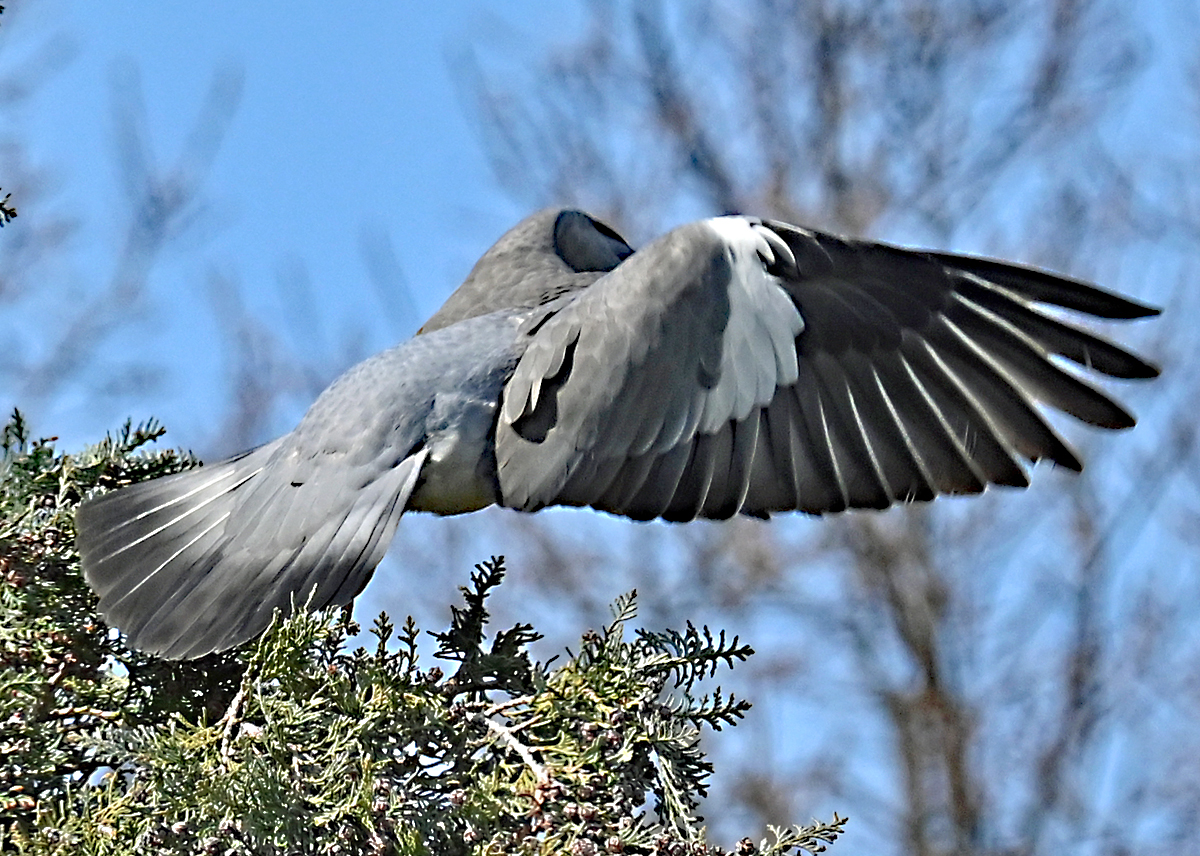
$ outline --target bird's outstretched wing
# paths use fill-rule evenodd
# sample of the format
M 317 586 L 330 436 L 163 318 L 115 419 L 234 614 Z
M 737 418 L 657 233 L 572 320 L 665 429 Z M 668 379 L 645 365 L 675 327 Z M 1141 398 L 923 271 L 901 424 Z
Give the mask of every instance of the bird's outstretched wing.
M 1135 419 L 1114 400 L 1061 365 L 1060 356 L 1096 372 L 1123 378 L 1153 378 L 1158 370 L 1125 350 L 1041 310 L 1043 303 L 1103 318 L 1131 320 L 1157 311 L 1076 280 L 1001 262 L 842 239 L 777 222 L 730 216 L 682 226 L 637 252 L 585 291 L 549 304 L 525 326 L 528 347 L 505 390 L 495 438 L 502 503 L 526 511 L 553 504 L 586 505 L 639 519 L 686 520 L 797 509 L 817 513 L 980 491 L 988 484 L 1028 485 L 1022 460 L 1046 459 L 1078 471 L 1081 462 L 1038 412 L 1038 402 L 1104 428 L 1132 427 Z

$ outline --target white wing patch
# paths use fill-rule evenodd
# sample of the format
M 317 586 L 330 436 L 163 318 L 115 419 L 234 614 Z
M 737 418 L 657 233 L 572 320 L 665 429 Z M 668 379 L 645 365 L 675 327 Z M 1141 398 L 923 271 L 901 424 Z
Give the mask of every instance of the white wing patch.
M 795 341 L 804 328 L 804 321 L 794 303 L 767 268 L 782 255 L 795 267 L 790 250 L 773 232 L 753 221 L 738 215 L 704 220 L 728 248 L 732 270 L 729 288 L 730 314 L 724 334 L 719 383 L 707 393 L 699 427 L 701 433 L 714 433 L 730 420 L 743 421 L 755 407 L 764 406 L 774 398 L 777 388 L 793 385 L 799 377 Z

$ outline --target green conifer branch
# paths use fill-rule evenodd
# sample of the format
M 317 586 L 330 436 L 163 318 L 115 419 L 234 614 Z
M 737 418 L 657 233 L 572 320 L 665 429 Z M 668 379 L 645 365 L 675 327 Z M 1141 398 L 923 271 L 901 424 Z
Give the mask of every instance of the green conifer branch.
M 540 637 L 527 623 L 490 633 L 487 602 L 506 572 L 500 557 L 478 565 L 432 652 L 421 652 L 419 631 L 410 617 L 398 628 L 386 614 L 378 616 L 364 642 L 347 609 L 297 614 L 240 650 L 183 664 L 156 660 L 127 649 L 96 615 L 94 597 L 80 576 L 73 529 L 74 508 L 91 493 L 195 466 L 192 456 L 148 446 L 164 432 L 155 422 L 131 425 L 79 455 L 59 454 L 49 440 L 34 441 L 21 415 L 15 413 L 0 435 L 4 452 L 0 481 L 0 850 L 33 854 L 186 853 L 219 854 L 716 854 L 726 852 L 708 842 L 698 811 L 713 771 L 699 746 L 702 728 L 736 724 L 749 705 L 717 690 L 698 695 L 698 683 L 750 656 L 750 648 L 689 624 L 684 631 L 627 630 L 636 617 L 636 594 L 619 597 L 609 626 L 583 635 L 578 654 L 556 665 L 534 661 L 527 646 Z M 832 823 L 772 832 L 772 841 L 738 843 L 736 853 L 815 853 L 841 834 L 845 821 L 835 816 Z M 425 658 L 457 664 L 449 675 Z

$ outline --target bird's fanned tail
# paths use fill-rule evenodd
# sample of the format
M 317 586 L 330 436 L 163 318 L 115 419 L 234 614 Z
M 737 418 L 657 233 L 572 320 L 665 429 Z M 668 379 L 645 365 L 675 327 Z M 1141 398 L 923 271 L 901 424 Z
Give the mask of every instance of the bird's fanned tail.
M 109 623 L 122 629 L 131 647 L 172 658 L 193 658 L 252 639 L 268 626 L 276 608 L 289 615 L 294 603 L 315 608 L 349 603 L 365 584 L 386 550 L 427 454 L 423 451 L 406 458 L 355 491 L 304 490 L 275 459 L 281 440 L 226 461 L 143 483 L 84 502 L 76 518 L 84 575 L 100 597 L 99 611 Z M 319 523 L 295 506 L 311 502 L 316 491 L 324 498 L 342 496 L 344 508 L 318 510 Z

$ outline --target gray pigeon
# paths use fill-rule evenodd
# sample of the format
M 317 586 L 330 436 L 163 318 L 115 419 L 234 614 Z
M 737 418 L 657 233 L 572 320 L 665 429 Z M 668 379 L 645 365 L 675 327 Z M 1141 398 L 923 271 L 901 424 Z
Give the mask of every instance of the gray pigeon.
M 775 221 L 733 215 L 683 225 L 635 252 L 614 230 L 580 211 L 546 210 L 521 222 L 483 255 L 463 284 L 413 339 L 351 368 L 324 392 L 290 434 L 226 461 L 129 487 L 89 500 L 78 511 L 78 544 L 86 577 L 100 597 L 100 611 L 136 648 L 171 658 L 193 658 L 247 641 L 266 629 L 275 610 L 348 604 L 364 588 L 406 511 L 458 514 L 496 504 L 528 512 L 550 505 L 588 506 L 639 520 L 685 521 L 797 510 L 813 514 L 928 500 L 939 494 L 980 492 L 989 484 L 1027 486 L 1024 460 L 1047 459 L 1078 472 L 1082 463 L 1034 407 L 1038 402 L 1105 429 L 1130 428 L 1136 421 L 1122 406 L 1062 365 L 1061 356 L 1085 369 L 1120 378 L 1152 378 L 1158 370 L 1132 353 L 1039 309 L 1044 304 L 1106 319 L 1139 319 L 1158 311 L 1074 279 L 997 261 L 846 239 Z

